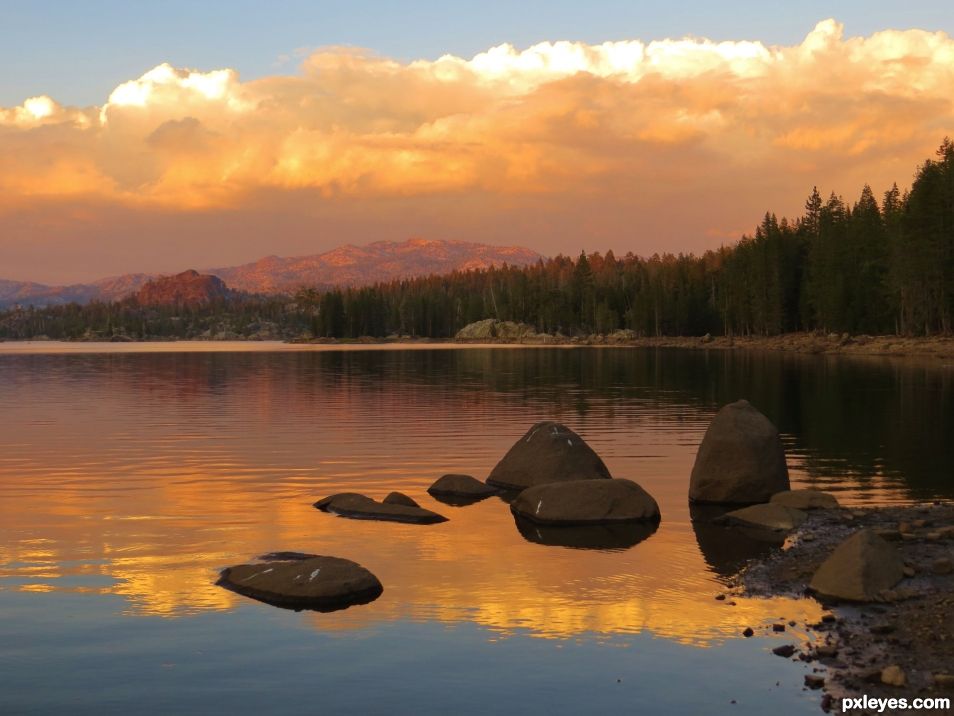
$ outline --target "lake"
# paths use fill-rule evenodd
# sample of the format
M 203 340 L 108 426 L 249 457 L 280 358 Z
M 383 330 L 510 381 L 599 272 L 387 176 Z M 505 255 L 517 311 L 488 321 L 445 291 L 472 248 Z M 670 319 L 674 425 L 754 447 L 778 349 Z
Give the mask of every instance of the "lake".
M 726 540 L 724 531 L 693 523 L 686 497 L 695 450 L 718 407 L 744 396 L 782 431 L 793 484 L 831 490 L 849 506 L 954 498 L 954 366 L 937 362 L 733 352 L 603 348 L 442 347 L 433 345 L 348 347 L 229 343 L 111 344 L 0 343 L 0 712 L 9 713 L 564 713 L 624 710 L 672 714 L 818 714 L 819 694 L 801 687 L 809 666 L 772 656 L 771 647 L 808 638 L 803 625 L 822 613 L 812 599 L 714 599 L 745 559 L 769 547 Z M 663 518 L 658 530 L 637 543 L 560 545 L 544 534 L 522 533 L 500 497 L 460 508 L 436 502 L 424 491 L 442 473 L 465 472 L 482 479 L 532 423 L 556 419 L 583 435 L 616 476 L 636 480 L 658 500 Z M 285 611 L 214 586 L 220 569 L 280 549 L 352 558 L 379 576 L 385 593 L 373 603 L 330 613 Z M 319 512 L 311 503 L 334 492 L 355 491 L 378 497 L 400 489 L 450 521 L 428 526 L 350 520 Z M 782 617 L 798 622 L 784 634 L 766 635 L 762 628 Z M 756 638 L 741 638 L 747 625 L 757 629 Z

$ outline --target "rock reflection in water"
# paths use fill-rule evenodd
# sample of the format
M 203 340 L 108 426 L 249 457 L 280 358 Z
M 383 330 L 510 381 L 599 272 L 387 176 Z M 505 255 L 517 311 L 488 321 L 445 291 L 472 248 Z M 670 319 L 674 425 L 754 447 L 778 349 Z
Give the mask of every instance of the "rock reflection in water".
M 721 517 L 735 508 L 715 505 L 690 504 L 691 522 L 696 539 L 703 557 L 716 574 L 724 578 L 734 576 L 749 560 L 766 555 L 783 543 L 785 537 L 776 533 L 716 523 L 717 518 Z
M 556 546 L 577 549 L 622 550 L 630 548 L 650 537 L 657 530 L 658 521 L 579 526 L 557 526 L 537 524 L 518 516 L 513 516 L 519 533 L 529 542 L 550 546 Z

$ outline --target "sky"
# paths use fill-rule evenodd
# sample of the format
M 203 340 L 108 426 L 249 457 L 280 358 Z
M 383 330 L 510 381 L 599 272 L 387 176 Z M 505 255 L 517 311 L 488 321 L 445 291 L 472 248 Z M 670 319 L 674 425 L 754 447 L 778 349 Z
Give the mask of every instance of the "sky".
M 767 211 L 796 216 L 814 185 L 854 201 L 866 181 L 880 194 L 896 181 L 903 187 L 954 126 L 954 14 L 943 2 L 894 3 L 888 8 L 857 2 L 756 3 L 525 2 L 517 14 L 512 3 L 224 2 L 143 4 L 111 1 L 23 3 L 0 0 L 0 278 L 55 283 L 82 281 L 130 271 L 170 271 L 246 262 L 268 254 L 312 254 L 343 244 L 419 237 L 524 245 L 546 254 L 613 249 L 616 253 L 697 252 L 735 241 Z

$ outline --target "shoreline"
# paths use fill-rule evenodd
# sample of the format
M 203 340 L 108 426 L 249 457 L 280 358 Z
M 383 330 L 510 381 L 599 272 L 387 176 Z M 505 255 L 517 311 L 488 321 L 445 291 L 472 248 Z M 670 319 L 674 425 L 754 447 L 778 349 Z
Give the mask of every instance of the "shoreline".
M 791 650 L 768 652 L 768 658 L 782 657 L 812 666 L 805 678 L 805 688 L 820 690 L 823 710 L 838 707 L 842 698 L 864 696 L 883 698 L 917 695 L 954 697 L 954 501 L 937 501 L 903 506 L 853 507 L 810 511 L 805 522 L 786 536 L 784 547 L 750 560 L 732 580 L 730 593 L 751 598 L 781 596 L 807 598 L 807 585 L 816 569 L 846 537 L 861 528 L 872 528 L 895 546 L 905 565 L 905 577 L 894 588 L 883 593 L 878 601 L 859 603 L 817 599 L 830 613 L 818 623 L 804 625 L 810 636 L 810 641 L 787 640 L 779 644 L 792 646 Z M 890 666 L 900 667 L 904 683 L 892 683 L 883 673 Z
M 351 339 L 304 339 L 256 338 L 234 339 L 185 338 L 134 340 L 129 339 L 96 341 L 37 338 L 26 340 L 0 340 L 0 353 L 35 352 L 47 345 L 51 353 L 68 346 L 79 352 L 99 350 L 107 346 L 118 353 L 124 345 L 131 352 L 153 349 L 159 351 L 169 350 L 208 351 L 243 349 L 260 350 L 307 350 L 311 347 L 338 347 L 344 349 L 381 349 L 394 346 L 411 349 L 447 348 L 576 348 L 591 347 L 653 349 L 669 349 L 790 353 L 806 355 L 841 355 L 902 358 L 912 357 L 954 361 L 954 336 L 915 337 L 804 333 L 793 333 L 764 337 L 755 336 L 735 337 L 714 336 L 694 337 L 643 337 L 621 336 L 617 333 L 606 336 L 567 337 L 559 335 L 535 334 L 522 338 L 484 337 L 472 339 L 450 339 L 416 338 L 408 336 L 382 338 L 362 337 Z M 14 346 L 25 350 L 4 350 Z

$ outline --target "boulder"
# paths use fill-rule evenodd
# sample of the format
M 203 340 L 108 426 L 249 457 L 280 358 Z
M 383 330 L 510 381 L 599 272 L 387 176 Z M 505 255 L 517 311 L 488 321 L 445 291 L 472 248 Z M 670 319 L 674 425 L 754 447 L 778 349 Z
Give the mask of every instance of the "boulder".
M 690 481 L 689 500 L 696 502 L 722 504 L 749 504 L 767 502 L 774 493 L 789 490 L 789 479 L 784 453 L 777 429 L 766 417 L 745 400 L 740 400 L 722 408 L 712 421 L 698 450 Z
M 771 503 L 800 510 L 827 509 L 837 509 L 839 504 L 836 498 L 829 493 L 810 489 L 780 491 L 771 497 Z
M 400 505 L 411 507 L 420 507 L 418 503 L 406 495 L 400 492 L 393 491 L 386 496 L 382 502 L 385 504 Z
M 604 480 L 582 480 L 538 485 L 522 491 L 511 504 L 513 514 L 531 522 L 548 525 L 589 525 L 628 522 L 659 522 L 660 514 L 656 501 L 637 483 L 624 479 L 608 479 Z
M 528 432 L 515 443 L 490 473 L 487 483 L 496 487 L 519 490 L 546 483 L 612 478 L 604 463 L 579 435 L 563 425 L 552 421 L 537 422 Z
M 895 548 L 870 529 L 862 529 L 853 534 L 840 544 L 817 570 L 811 580 L 810 589 L 823 597 L 859 602 L 876 601 L 882 592 L 891 588 L 902 579 L 904 566 L 901 558 Z
M 243 595 L 278 606 L 297 609 L 312 609 L 320 611 L 331 611 L 374 601 L 384 590 L 378 578 L 364 567 L 350 560 L 328 556 L 311 556 L 304 559 L 274 560 L 228 567 L 222 571 L 217 584 Z
M 446 517 L 426 509 L 409 505 L 378 502 L 364 495 L 353 493 L 338 493 L 318 501 L 313 505 L 319 510 L 349 518 L 400 522 L 418 524 L 431 524 L 447 521 Z
M 788 532 L 803 523 L 807 516 L 804 511 L 773 503 L 753 505 L 729 512 L 720 518 L 723 523 L 738 525 L 777 532 Z
M 455 337 L 458 340 L 483 340 L 495 337 L 495 329 L 496 319 L 485 319 L 467 325 L 458 331 Z
M 441 477 L 428 488 L 428 493 L 434 496 L 466 498 L 473 498 L 477 499 L 491 496 L 497 493 L 496 489 L 484 483 L 469 475 L 459 474 L 446 474 Z

